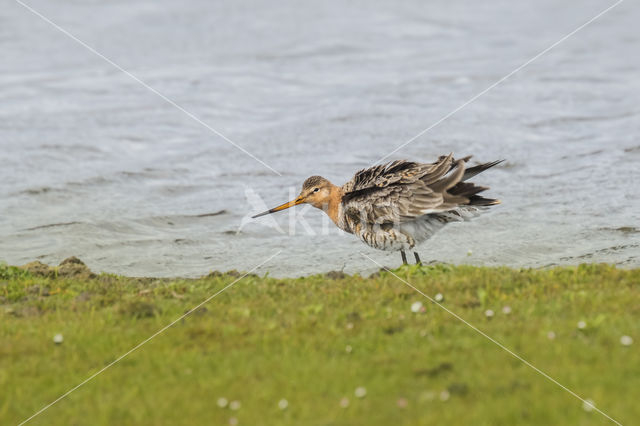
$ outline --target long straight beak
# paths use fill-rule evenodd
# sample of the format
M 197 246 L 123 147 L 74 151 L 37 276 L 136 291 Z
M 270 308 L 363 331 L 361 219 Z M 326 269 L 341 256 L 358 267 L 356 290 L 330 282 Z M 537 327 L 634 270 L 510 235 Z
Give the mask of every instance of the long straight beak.
M 255 218 L 269 214 L 289 208 L 302 203 L 305 201 L 302 197 L 299 197 L 294 200 L 288 202 L 276 207 L 266 211 L 253 216 L 251 218 Z

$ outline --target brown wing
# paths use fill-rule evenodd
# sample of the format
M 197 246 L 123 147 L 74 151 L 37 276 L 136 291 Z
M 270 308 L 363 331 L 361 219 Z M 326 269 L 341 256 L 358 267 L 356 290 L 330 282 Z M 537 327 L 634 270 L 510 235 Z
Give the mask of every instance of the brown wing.
M 367 222 L 377 223 L 392 222 L 405 222 L 427 214 L 450 211 L 464 205 L 488 205 L 495 204 L 499 201 L 479 197 L 478 193 L 487 189 L 463 181 L 499 162 L 488 163 L 467 169 L 466 164 L 470 156 L 456 161 L 451 155 L 440 157 L 435 163 L 419 163 L 400 160 L 358 171 L 353 178 L 343 186 L 343 206 L 348 217 L 366 217 Z

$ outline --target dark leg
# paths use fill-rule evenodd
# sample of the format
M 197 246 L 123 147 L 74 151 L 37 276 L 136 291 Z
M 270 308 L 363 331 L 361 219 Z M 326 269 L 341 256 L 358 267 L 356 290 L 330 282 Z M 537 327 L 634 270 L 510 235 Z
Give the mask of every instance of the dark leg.
M 401 254 L 404 266 L 408 264 L 405 252 L 403 251 L 405 250 L 401 250 Z
M 421 261 L 418 253 L 416 252 L 414 252 L 415 260 L 416 260 L 416 264 L 421 265 Z

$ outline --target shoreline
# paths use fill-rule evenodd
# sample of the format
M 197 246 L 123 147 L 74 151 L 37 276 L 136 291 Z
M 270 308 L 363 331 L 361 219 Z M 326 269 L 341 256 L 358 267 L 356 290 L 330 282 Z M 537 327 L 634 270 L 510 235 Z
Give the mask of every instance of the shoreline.
M 48 265 L 37 260 L 21 265 L 9 265 L 0 261 L 0 266 L 4 265 L 11 268 L 15 268 L 26 271 L 34 276 L 53 278 L 59 277 L 89 279 L 95 278 L 101 275 L 116 276 L 132 279 L 148 279 L 168 281 L 175 280 L 197 280 L 210 277 L 223 276 L 240 277 L 246 272 L 233 269 L 226 271 L 212 270 L 203 275 L 197 276 L 132 276 L 109 272 L 94 272 L 79 258 L 72 256 L 65 259 L 58 265 Z M 374 278 L 382 272 L 411 268 L 415 269 L 435 267 L 443 267 L 454 268 L 458 267 L 500 269 L 515 271 L 541 271 L 559 269 L 575 268 L 585 265 L 598 265 L 609 266 L 619 270 L 634 271 L 640 268 L 610 263 L 590 262 L 563 265 L 555 264 L 537 267 L 513 267 L 504 265 L 498 266 L 482 266 L 470 264 L 455 264 L 443 262 L 433 261 L 419 265 L 412 264 L 396 267 L 383 267 L 368 275 L 362 275 L 358 273 L 349 274 L 339 270 L 332 270 L 324 272 L 297 276 L 273 276 L 277 279 L 302 279 L 320 276 L 324 276 L 330 279 L 338 279 L 356 277 Z M 253 273 L 247 274 L 247 276 L 258 277 L 266 277 L 271 275 L 268 270 L 263 276 Z

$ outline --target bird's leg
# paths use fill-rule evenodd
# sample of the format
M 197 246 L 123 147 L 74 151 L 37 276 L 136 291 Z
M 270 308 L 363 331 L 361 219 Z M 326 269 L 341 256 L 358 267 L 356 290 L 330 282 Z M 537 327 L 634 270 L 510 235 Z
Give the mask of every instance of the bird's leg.
M 416 260 L 416 264 L 421 265 L 422 265 L 419 255 L 417 252 L 414 252 L 415 260 Z
M 403 251 L 405 250 L 401 250 L 401 253 L 403 264 L 406 265 L 408 264 L 405 252 Z

